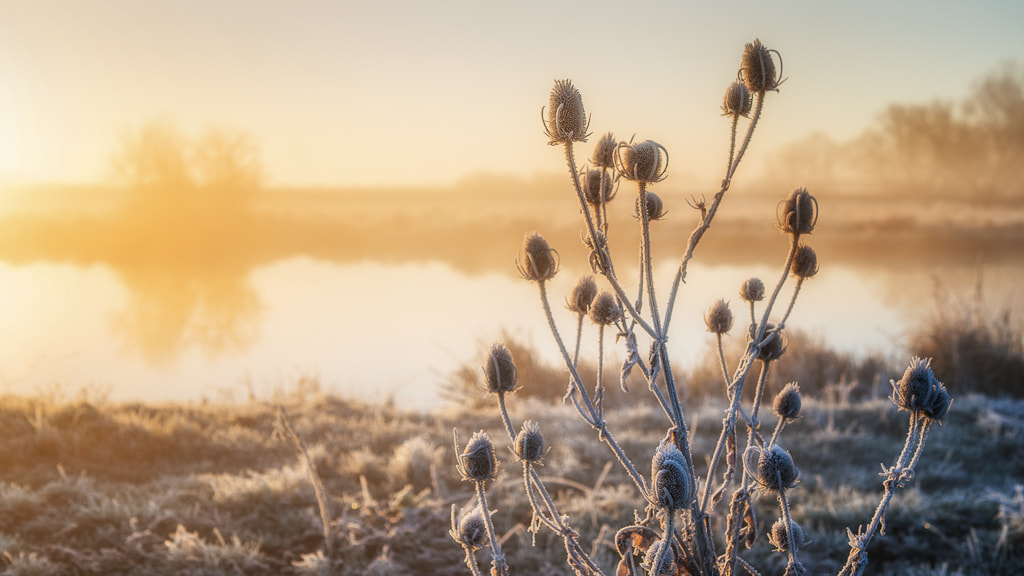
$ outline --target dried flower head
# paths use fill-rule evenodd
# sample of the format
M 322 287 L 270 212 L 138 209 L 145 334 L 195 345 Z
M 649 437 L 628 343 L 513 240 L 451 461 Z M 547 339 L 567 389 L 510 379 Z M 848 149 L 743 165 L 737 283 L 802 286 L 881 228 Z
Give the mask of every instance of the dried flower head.
M 780 83 L 776 74 L 775 64 L 772 58 L 773 51 L 777 56 L 777 51 L 767 49 L 758 38 L 752 43 L 746 43 L 742 58 L 741 71 L 742 79 L 751 93 L 761 94 L 770 90 L 776 90 Z
M 550 96 L 545 123 L 545 133 L 549 138 L 549 144 L 554 145 L 561 143 L 584 142 L 589 135 L 587 131 L 589 122 L 585 112 L 580 92 L 575 88 L 569 79 L 556 80 Z
M 534 281 L 544 281 L 553 278 L 558 270 L 558 261 L 557 252 L 551 248 L 545 239 L 537 233 L 533 232 L 526 235 L 516 265 L 519 272 L 524 278 Z
M 800 413 L 802 403 L 799 384 L 796 382 L 791 382 L 783 387 L 775 398 L 773 406 L 774 412 L 778 415 L 780 419 L 792 420 L 798 418 Z
M 733 315 L 727 302 L 723 299 L 719 299 L 713 304 L 704 317 L 708 331 L 719 335 L 728 333 L 733 324 Z
M 785 552 L 790 550 L 790 543 L 789 534 L 786 529 L 786 524 L 784 518 L 779 517 L 772 526 L 768 535 L 769 541 L 775 548 L 775 551 Z M 794 521 L 790 521 L 789 525 L 792 536 L 793 549 L 797 551 L 801 549 L 805 543 L 805 537 L 802 528 Z
M 600 138 L 595 147 L 592 158 L 592 163 L 596 166 L 602 168 L 614 168 L 614 158 L 615 150 L 618 144 L 612 132 L 608 132 Z
M 768 323 L 765 330 L 764 340 L 762 340 L 759 351 L 756 359 L 766 362 L 774 361 L 781 357 L 786 350 L 784 330 L 776 330 L 774 324 Z
M 457 468 L 464 481 L 484 482 L 496 477 L 498 463 L 493 445 L 486 432 L 480 431 L 473 434 L 464 451 L 457 458 Z M 457 437 L 455 449 L 458 455 Z
M 762 281 L 759 278 L 753 277 L 745 280 L 740 289 L 740 295 L 743 300 L 749 302 L 757 302 L 763 300 L 765 293 L 765 287 Z
M 511 353 L 503 343 L 496 343 L 490 349 L 487 361 L 483 368 L 488 393 L 499 394 L 512 392 L 516 389 L 517 371 L 513 361 Z
M 778 217 L 780 229 L 784 232 L 796 235 L 811 233 L 815 226 L 818 214 L 818 207 L 816 199 L 804 188 L 795 188 L 786 199 L 781 202 Z
M 590 306 L 590 318 L 595 324 L 602 325 L 612 325 L 624 315 L 622 309 L 614 295 L 607 291 L 603 291 L 595 297 Z
M 944 385 L 942 383 L 936 382 L 935 392 L 931 401 L 923 410 L 924 415 L 933 421 L 941 423 L 945 419 L 952 402 L 951 396 Z
M 452 513 L 452 527 L 449 533 L 454 540 L 471 551 L 476 550 L 484 546 L 487 538 L 486 525 L 486 521 L 480 508 L 476 507 L 469 511 L 463 513 L 456 523 L 453 506 Z
M 794 254 L 791 270 L 794 276 L 805 279 L 812 277 L 817 273 L 819 268 L 817 256 L 815 251 L 811 246 L 804 244 L 800 244 Z
M 662 440 L 652 459 L 652 473 L 651 494 L 653 502 L 659 506 L 671 510 L 676 510 L 684 508 L 691 502 L 695 494 L 695 487 L 693 479 L 687 472 L 686 462 L 682 452 L 673 444 Z
M 676 564 L 676 556 L 675 551 L 670 544 L 661 564 L 657 575 L 653 575 L 658 559 L 666 545 L 666 540 L 659 539 L 652 543 L 648 548 L 644 556 L 642 567 L 650 574 L 654 576 L 669 575 L 674 575 L 679 573 Z
M 599 205 L 603 202 L 610 202 L 614 197 L 616 192 L 611 174 L 608 171 L 599 169 L 590 169 L 584 174 L 583 185 L 583 190 L 586 201 L 592 205 Z
M 591 304 L 598 292 L 597 286 L 593 276 L 587 275 L 580 278 L 576 285 L 572 289 L 567 299 L 566 306 L 570 311 L 580 315 L 588 315 Z
M 667 214 L 663 202 L 659 196 L 653 192 L 645 190 L 647 214 L 648 221 L 652 222 L 662 219 Z M 636 217 L 641 218 L 640 206 L 641 201 L 639 196 L 636 203 Z
M 538 464 L 544 453 L 544 440 L 538 423 L 528 420 L 523 423 L 522 428 L 516 436 L 514 440 L 514 451 L 517 457 L 521 460 L 533 464 Z
M 777 444 L 773 444 L 772 446 L 762 449 L 758 459 L 755 480 L 766 491 L 778 494 L 790 489 L 796 485 L 799 477 L 799 470 L 795 465 L 790 453 Z
M 632 181 L 647 183 L 659 182 L 665 178 L 668 165 L 668 152 L 662 145 L 650 140 L 646 140 L 637 144 L 621 143 L 616 148 L 614 157 L 615 167 L 622 177 Z
M 748 117 L 751 107 L 752 99 L 751 92 L 745 84 L 740 82 L 732 82 L 724 94 L 722 109 L 723 115 L 740 116 Z
M 893 388 L 891 400 L 900 410 L 915 411 L 923 410 L 933 406 L 934 397 L 937 393 L 938 383 L 930 367 L 931 359 L 922 359 L 918 357 L 913 357 L 900 381 L 890 382 Z

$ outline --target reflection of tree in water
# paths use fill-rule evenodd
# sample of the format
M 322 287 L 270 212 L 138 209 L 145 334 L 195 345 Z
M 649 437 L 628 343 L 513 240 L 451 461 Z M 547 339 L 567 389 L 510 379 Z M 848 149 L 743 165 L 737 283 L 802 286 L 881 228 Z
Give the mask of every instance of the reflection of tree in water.
M 244 272 L 231 271 L 209 271 L 154 268 L 119 270 L 120 277 L 128 292 L 125 308 L 114 317 L 114 326 L 124 339 L 127 348 L 140 352 L 147 361 L 160 364 L 173 362 L 180 353 L 192 346 L 199 347 L 212 355 L 243 351 L 256 339 L 263 305 Z
M 151 362 L 170 362 L 187 347 L 198 346 L 212 354 L 243 350 L 256 338 L 262 306 L 248 279 L 248 270 L 239 266 L 234 257 L 239 239 L 249 237 L 253 226 L 250 208 L 252 194 L 261 186 L 262 171 L 257 148 L 245 134 L 211 128 L 196 140 L 187 139 L 169 123 L 153 122 L 136 132 L 124 134 L 112 159 L 113 167 L 128 196 L 123 208 L 109 224 L 108 231 L 115 232 L 122 246 L 109 264 L 116 269 L 128 291 L 126 309 L 117 315 L 114 323 L 130 348 L 136 348 Z

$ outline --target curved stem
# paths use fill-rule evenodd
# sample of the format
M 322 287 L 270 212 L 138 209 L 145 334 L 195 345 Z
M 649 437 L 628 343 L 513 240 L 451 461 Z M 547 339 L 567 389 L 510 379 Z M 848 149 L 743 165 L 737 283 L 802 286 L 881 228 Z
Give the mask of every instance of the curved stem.
M 478 481 L 475 483 L 477 498 L 485 523 L 487 533 L 490 543 L 492 554 L 492 573 L 503 574 L 507 574 L 507 567 L 499 546 L 487 503 L 484 482 Z

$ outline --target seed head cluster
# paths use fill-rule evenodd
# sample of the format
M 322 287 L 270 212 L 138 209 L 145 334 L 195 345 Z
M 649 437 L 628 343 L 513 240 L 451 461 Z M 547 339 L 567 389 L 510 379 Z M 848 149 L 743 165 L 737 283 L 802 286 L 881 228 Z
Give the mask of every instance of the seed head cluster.
M 759 278 L 753 277 L 746 280 L 741 286 L 739 293 L 743 300 L 751 303 L 763 300 L 765 293 L 765 287 L 762 281 Z
M 554 277 L 558 270 L 558 263 L 557 252 L 552 249 L 544 238 L 534 231 L 526 235 L 516 265 L 521 275 L 528 280 L 537 281 L 545 281 Z
M 776 89 L 779 84 L 776 74 L 775 64 L 771 55 L 771 51 L 762 44 L 758 38 L 752 43 L 746 43 L 742 58 L 741 72 L 744 83 L 750 92 L 762 95 L 767 91 Z
M 818 207 L 816 199 L 804 188 L 797 188 L 792 191 L 787 198 L 780 203 L 779 228 L 784 232 L 797 236 L 811 233 L 815 226 L 818 214 Z
M 656 540 L 648 549 L 644 556 L 642 567 L 651 575 L 666 544 L 666 540 Z M 670 545 L 656 576 L 665 575 L 674 575 L 679 573 L 676 564 L 676 556 L 675 551 Z
M 614 168 L 614 155 L 618 144 L 612 132 L 608 132 L 599 139 L 595 147 L 592 157 L 592 162 L 594 166 L 601 168 Z
M 668 165 L 668 152 L 662 145 L 650 140 L 646 140 L 636 144 L 622 143 L 617 146 L 614 157 L 615 166 L 620 175 L 628 180 L 640 183 L 655 183 L 665 179 Z
M 791 267 L 791 271 L 794 276 L 804 279 L 812 277 L 818 273 L 818 259 L 815 251 L 811 246 L 804 244 L 800 244 L 797 249 L 794 255 Z
M 756 359 L 766 362 L 774 361 L 778 359 L 782 356 L 786 349 L 785 342 L 784 331 L 780 330 L 776 331 L 774 323 L 767 323 L 765 331 L 765 336 Z
M 658 506 L 671 510 L 677 510 L 686 507 L 692 500 L 695 494 L 695 488 L 693 479 L 687 472 L 686 462 L 682 453 L 674 444 L 663 441 L 656 450 L 652 462 L 652 498 Z
M 773 405 L 773 410 L 780 419 L 791 420 L 798 418 L 800 414 L 802 403 L 799 384 L 794 381 L 784 386 L 775 398 Z
M 771 527 L 768 537 L 770 543 L 774 546 L 776 551 L 785 552 L 790 550 L 790 539 L 786 529 L 786 524 L 784 518 L 780 517 L 776 521 Z M 794 521 L 789 521 L 790 533 L 792 533 L 792 548 L 797 551 L 801 549 L 805 542 L 805 537 L 802 529 L 799 524 Z
M 775 444 L 762 450 L 758 459 L 756 473 L 756 481 L 767 492 L 778 494 L 788 490 L 796 485 L 799 477 L 799 470 L 795 465 L 790 453 L 777 444 Z
M 516 388 L 517 373 L 511 353 L 503 343 L 496 343 L 490 349 L 487 361 L 483 368 L 488 393 L 501 394 L 513 392 Z
M 480 431 L 473 434 L 465 449 L 458 458 L 457 467 L 464 481 L 482 482 L 496 478 L 498 463 L 493 445 L 486 432 Z
M 752 99 L 750 90 L 744 83 L 738 82 L 733 82 L 727 89 L 724 95 L 722 109 L 723 115 L 738 116 L 742 116 L 747 117 L 750 111 Z
M 568 296 L 566 305 L 569 310 L 580 315 L 588 315 L 592 303 L 598 292 L 597 285 L 592 276 L 589 275 L 581 277 Z
M 544 440 L 538 423 L 528 420 L 523 423 L 522 428 L 516 436 L 514 440 L 514 449 L 516 456 L 521 460 L 533 464 L 538 464 L 544 453 Z
M 613 199 L 615 195 L 614 185 L 611 174 L 607 170 L 591 169 L 584 174 L 583 187 L 584 196 L 588 203 L 592 205 L 600 205 L 602 201 L 606 203 Z
M 719 299 L 713 304 L 704 317 L 708 332 L 720 335 L 728 333 L 732 327 L 734 318 L 727 302 L 723 299 Z
M 560 143 L 567 144 L 574 142 L 585 142 L 587 138 L 588 121 L 584 108 L 580 92 L 575 88 L 570 80 L 556 80 L 550 95 L 545 126 L 545 132 L 549 139 L 549 144 L 555 145 Z
M 944 385 L 935 378 L 930 366 L 931 360 L 914 357 L 911 361 L 903 376 L 899 381 L 891 382 L 893 389 L 891 396 L 891 400 L 899 409 L 913 412 L 919 411 L 932 420 L 941 422 L 945 417 L 953 400 Z
M 591 320 L 596 324 L 605 326 L 613 324 L 623 317 L 623 311 L 614 295 L 607 291 L 603 291 L 594 298 L 591 304 L 589 316 Z
M 656 193 L 649 191 L 645 191 L 646 201 L 646 209 L 648 221 L 651 222 L 663 219 L 667 212 L 664 207 L 662 199 Z M 636 204 L 636 218 L 642 218 L 640 210 L 641 200 L 638 196 Z
M 454 540 L 471 550 L 476 550 L 484 546 L 487 537 L 486 526 L 486 522 L 480 507 L 476 507 L 461 516 L 457 523 L 453 523 L 452 529 L 449 533 Z M 453 521 L 454 519 L 454 509 L 453 511 Z

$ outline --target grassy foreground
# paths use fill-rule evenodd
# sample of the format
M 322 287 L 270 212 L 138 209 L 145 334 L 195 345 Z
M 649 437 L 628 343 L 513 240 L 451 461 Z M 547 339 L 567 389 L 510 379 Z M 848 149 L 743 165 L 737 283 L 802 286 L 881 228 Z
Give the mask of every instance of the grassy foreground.
M 0 402 L 0 560 L 9 574 L 466 574 L 462 553 L 448 535 L 451 506 L 468 504 L 473 490 L 457 478 L 451 431 L 457 427 L 462 440 L 480 428 L 504 438 L 493 409 L 458 409 L 425 416 L 313 392 L 281 401 L 322 478 L 330 508 L 331 551 L 327 554 L 321 517 L 305 458 L 279 433 L 275 403 L 169 405 L 61 403 L 35 398 L 5 397 Z M 871 544 L 869 574 L 1017 574 L 1024 557 L 1024 402 L 959 396 L 943 428 L 934 430 L 914 481 L 893 501 L 885 536 Z M 868 522 L 880 496 L 879 462 L 890 462 L 901 447 L 907 417 L 882 398 L 849 405 L 827 404 L 805 396 L 804 416 L 787 433 L 789 448 L 802 472 L 802 485 L 793 492 L 794 515 L 812 540 L 803 557 L 810 574 L 835 573 L 847 556 L 846 529 Z M 563 406 L 512 397 L 512 418 L 539 420 L 550 448 L 541 473 L 608 574 L 616 561 L 614 531 L 628 523 L 641 500 L 591 432 Z M 510 452 L 500 450 L 501 474 L 491 491 L 494 519 L 515 574 L 564 574 L 564 549 L 544 531 L 531 546 L 529 509 L 521 494 L 521 473 Z M 610 417 L 631 459 L 645 461 L 663 432 L 659 417 L 638 391 L 634 400 Z M 772 553 L 763 532 L 774 519 L 773 502 L 765 497 L 758 520 L 762 533 L 753 549 L 742 553 L 758 565 L 784 569 L 784 554 Z M 722 412 L 711 407 L 690 410 L 697 455 L 711 449 Z

